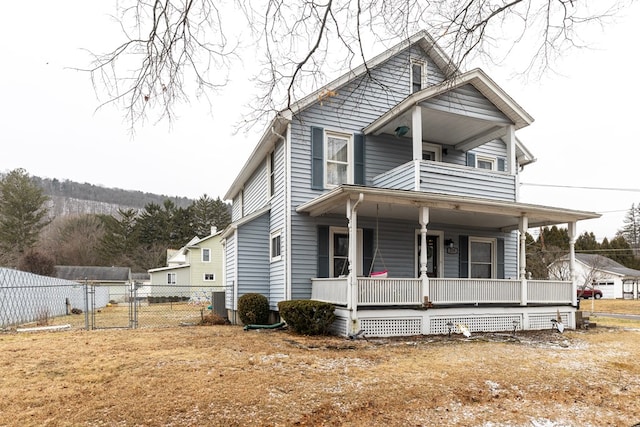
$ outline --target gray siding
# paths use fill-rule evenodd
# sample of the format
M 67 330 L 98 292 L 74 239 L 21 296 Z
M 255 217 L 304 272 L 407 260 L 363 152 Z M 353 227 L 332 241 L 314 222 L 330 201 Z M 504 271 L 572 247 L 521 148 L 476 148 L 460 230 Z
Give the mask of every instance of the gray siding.
M 437 110 L 456 113 L 464 116 L 505 123 L 511 123 L 508 118 L 476 89 L 470 83 L 454 90 L 422 102 L 421 105 Z
M 225 249 L 225 276 L 224 280 L 225 292 L 225 301 L 227 309 L 235 309 L 234 301 L 236 278 L 236 233 L 234 233 L 226 238 Z
M 281 140 L 276 144 L 275 151 L 275 191 L 271 201 L 270 228 L 271 233 L 281 231 L 281 260 L 270 263 L 269 279 L 270 277 L 270 291 L 269 298 L 271 309 L 276 310 L 278 302 L 286 299 L 285 290 L 285 277 L 286 263 L 287 257 L 286 248 L 286 194 L 285 145 Z
M 239 192 L 234 198 L 232 202 L 232 221 L 236 221 L 242 218 L 242 203 L 241 196 L 242 192 Z
M 265 158 L 260 167 L 251 177 L 246 184 L 243 193 L 243 215 L 246 216 L 264 207 L 268 201 L 268 181 L 266 160 Z
M 269 240 L 270 236 L 269 229 L 269 214 L 266 213 L 251 221 L 238 227 L 237 232 L 238 257 L 237 264 L 237 281 L 238 297 L 248 293 L 259 293 L 269 297 Z
M 421 185 L 421 191 L 435 192 L 445 194 L 478 197 L 498 200 L 515 201 L 516 187 L 515 176 L 502 172 L 490 172 L 485 170 L 466 167 L 446 167 L 445 165 L 433 162 L 422 162 L 420 175 Z

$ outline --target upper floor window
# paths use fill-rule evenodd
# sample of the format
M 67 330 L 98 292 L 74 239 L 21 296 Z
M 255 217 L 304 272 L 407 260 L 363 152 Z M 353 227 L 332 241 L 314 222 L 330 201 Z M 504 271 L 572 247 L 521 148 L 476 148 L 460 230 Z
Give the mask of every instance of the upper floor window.
M 176 283 L 176 273 L 167 273 L 167 284 L 170 285 L 175 285 Z
M 439 145 L 423 142 L 422 147 L 422 160 L 437 161 L 442 161 L 442 147 Z
M 411 87 L 411 93 L 417 92 L 423 89 L 426 85 L 426 70 L 424 62 L 416 60 L 412 60 L 411 63 L 410 81 Z
M 326 187 L 330 187 L 352 182 L 351 177 L 351 141 L 352 139 L 350 135 L 342 134 L 331 132 L 326 132 L 326 148 L 325 183 Z
M 207 248 L 203 248 L 201 252 L 202 254 L 202 262 L 210 262 L 211 260 L 211 249 Z
M 492 170 L 496 170 L 496 159 L 491 157 L 480 156 L 476 156 L 476 167 L 481 169 Z
M 268 163 L 269 185 L 269 197 L 273 196 L 275 193 L 275 151 L 273 151 L 269 154 Z

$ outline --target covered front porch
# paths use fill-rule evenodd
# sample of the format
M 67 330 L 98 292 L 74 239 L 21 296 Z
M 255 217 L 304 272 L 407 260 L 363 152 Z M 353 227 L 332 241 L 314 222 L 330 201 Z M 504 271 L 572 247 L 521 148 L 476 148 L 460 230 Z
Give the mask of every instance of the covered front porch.
M 348 185 L 343 185 L 298 208 L 298 212 L 317 217 L 331 218 L 346 217 L 350 242 L 358 240 L 358 219 L 382 218 L 414 222 L 417 230 L 418 248 L 417 274 L 412 277 L 401 277 L 391 270 L 386 278 L 369 277 L 368 271 L 363 271 L 357 245 L 348 245 L 347 271 L 340 274 L 334 272 L 327 277 L 311 278 L 311 299 L 335 303 L 339 319 L 337 332 L 348 335 L 363 329 L 369 336 L 415 332 L 419 325 L 420 333 L 441 333 L 444 325 L 459 321 L 479 330 L 509 330 L 517 323 L 520 329 L 547 327 L 559 314 L 571 328 L 577 303 L 575 281 L 533 280 L 527 277 L 525 233 L 529 228 L 555 224 L 567 224 L 571 242 L 570 258 L 575 265 L 574 247 L 577 220 L 596 218 L 598 214 L 504 201 L 423 192 Z M 429 277 L 434 270 L 430 267 L 427 252 L 418 249 L 426 247 L 431 228 L 451 230 L 462 227 L 471 234 L 503 233 L 512 241 L 507 254 L 496 252 L 488 278 L 479 278 L 472 266 L 454 270 L 445 264 Z M 446 255 L 449 263 L 471 264 L 471 248 L 455 248 L 455 255 Z M 513 266 L 503 278 L 495 266 L 509 257 Z M 453 246 L 452 239 L 445 239 L 449 230 L 441 233 L 439 243 L 443 249 Z M 415 325 L 397 328 L 389 326 L 397 323 Z

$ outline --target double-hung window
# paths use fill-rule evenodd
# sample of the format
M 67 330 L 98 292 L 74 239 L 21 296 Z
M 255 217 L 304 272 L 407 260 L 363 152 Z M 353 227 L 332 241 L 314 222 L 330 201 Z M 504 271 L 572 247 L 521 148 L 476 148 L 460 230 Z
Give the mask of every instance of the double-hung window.
M 480 169 L 492 170 L 496 170 L 496 158 L 483 156 L 476 156 L 476 167 Z
M 176 283 L 176 273 L 167 273 L 167 284 L 170 285 L 175 285 Z
M 326 161 L 325 166 L 325 183 L 326 187 L 332 187 L 352 182 L 351 159 L 351 143 L 352 139 L 351 135 L 332 132 L 326 132 L 325 139 L 325 148 L 326 152 L 325 157 Z
M 279 261 L 281 258 L 281 231 L 279 231 L 271 234 L 270 245 L 270 256 L 271 262 Z
M 426 84 L 426 70 L 424 62 L 417 60 L 411 60 L 410 75 L 411 93 L 417 92 L 425 88 Z
M 207 262 L 207 263 L 211 261 L 211 249 L 207 248 L 203 248 L 201 252 L 202 254 L 202 262 Z
M 492 239 L 475 237 L 469 237 L 469 278 L 483 278 L 490 279 L 496 277 L 495 261 L 496 257 L 495 251 L 496 245 L 496 240 Z

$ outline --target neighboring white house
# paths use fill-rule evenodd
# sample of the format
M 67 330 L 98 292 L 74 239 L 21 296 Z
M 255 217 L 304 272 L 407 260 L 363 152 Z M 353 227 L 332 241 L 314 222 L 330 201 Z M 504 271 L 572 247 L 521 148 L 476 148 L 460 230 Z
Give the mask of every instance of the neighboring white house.
M 148 270 L 151 279 L 149 296 L 178 296 L 182 298 L 191 298 L 210 297 L 212 291 L 223 291 L 223 281 L 221 232 L 217 231 L 214 226 L 210 235 L 203 238 L 195 237 L 180 250 L 168 250 L 167 266 Z
M 232 202 L 232 224 L 224 231 L 226 307 L 233 322 L 241 295 L 258 292 L 267 297 L 275 318 L 280 300 L 316 299 L 334 304 L 337 318 L 332 327 L 335 334 L 346 335 L 362 330 L 368 336 L 385 336 L 447 333 L 450 324 L 465 324 L 472 331 L 496 331 L 549 328 L 559 315 L 567 327 L 575 327 L 576 285 L 570 281 L 530 280 L 526 277 L 526 232 L 529 228 L 566 223 L 571 241 L 576 242 L 576 222 L 600 216 L 595 213 L 519 202 L 519 181 L 524 167 L 536 159 L 515 133 L 533 123 L 533 118 L 482 70 L 459 71 L 428 33 L 421 32 L 356 68 L 276 114 L 224 197 Z
M 583 288 L 592 288 L 601 290 L 604 298 L 614 299 L 615 298 L 638 298 L 638 284 L 640 280 L 640 271 L 628 268 L 609 258 L 595 254 L 576 254 L 575 271 L 578 289 Z M 566 279 L 569 274 L 569 260 L 567 255 L 549 266 L 549 274 L 551 279 Z

